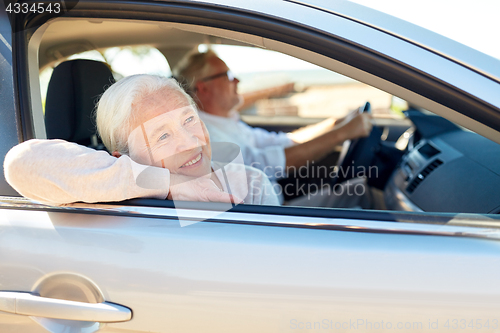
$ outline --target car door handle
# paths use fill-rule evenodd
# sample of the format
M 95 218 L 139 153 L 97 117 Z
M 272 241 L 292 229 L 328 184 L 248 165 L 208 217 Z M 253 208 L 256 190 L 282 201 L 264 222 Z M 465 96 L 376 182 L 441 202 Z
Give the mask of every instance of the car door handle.
M 47 298 L 21 292 L 0 292 L 0 311 L 23 315 L 59 319 L 98 322 L 121 322 L 130 320 L 132 317 L 132 311 L 128 308 L 120 305 L 107 302 L 97 303 L 89 303 Z

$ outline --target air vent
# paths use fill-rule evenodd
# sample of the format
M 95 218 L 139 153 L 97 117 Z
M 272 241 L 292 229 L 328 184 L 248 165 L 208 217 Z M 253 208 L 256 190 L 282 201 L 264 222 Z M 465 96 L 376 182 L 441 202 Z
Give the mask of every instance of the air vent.
M 425 168 L 422 172 L 417 175 L 407 188 L 406 191 L 411 194 L 418 186 L 430 173 L 444 163 L 440 159 L 436 159 Z

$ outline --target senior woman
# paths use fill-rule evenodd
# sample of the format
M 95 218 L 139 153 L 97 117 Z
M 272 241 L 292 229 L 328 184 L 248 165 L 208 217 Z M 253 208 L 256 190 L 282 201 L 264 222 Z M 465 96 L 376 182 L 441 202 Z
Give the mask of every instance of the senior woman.
M 134 75 L 123 79 L 112 85 L 102 96 L 97 107 L 96 116 L 98 132 L 108 150 L 113 155 L 61 140 L 29 140 L 11 149 L 5 158 L 4 165 L 5 176 L 10 185 L 25 197 L 42 202 L 59 205 L 77 202 L 96 202 L 119 201 L 137 197 L 197 201 L 243 202 L 251 204 L 278 205 L 278 200 L 270 182 L 262 171 L 237 163 L 223 164 L 211 161 L 212 149 L 207 131 L 197 112 L 195 104 L 175 80 L 153 75 Z

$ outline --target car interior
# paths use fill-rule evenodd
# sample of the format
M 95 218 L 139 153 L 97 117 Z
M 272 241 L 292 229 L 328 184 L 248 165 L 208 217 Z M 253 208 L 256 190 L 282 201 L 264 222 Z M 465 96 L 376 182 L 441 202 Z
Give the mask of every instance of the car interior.
M 47 139 L 63 139 L 96 149 L 104 149 L 103 144 L 98 142 L 98 138 L 92 116 L 96 97 L 103 93 L 103 88 L 113 84 L 113 74 L 107 65 L 101 62 L 84 59 L 78 59 L 63 62 L 56 67 L 52 74 L 47 92 L 45 108 L 45 124 Z
M 31 107 L 36 138 L 60 138 L 97 149 L 105 149 L 97 135 L 93 118 L 95 104 L 100 94 L 115 81 L 117 76 L 106 62 L 78 58 L 78 54 L 94 50 L 100 52 L 115 47 L 131 47 L 146 45 L 161 52 L 172 69 L 187 54 L 203 45 L 227 45 L 270 50 L 301 59 L 335 73 L 341 74 L 408 101 L 402 112 L 391 110 L 391 104 L 374 113 L 376 127 L 370 137 L 353 142 L 340 164 L 344 166 L 377 166 L 377 175 L 368 179 L 376 204 L 374 209 L 410 211 L 494 214 L 500 213 L 500 198 L 497 190 L 500 186 L 500 145 L 463 127 L 469 123 L 459 113 L 450 113 L 438 104 L 427 101 L 415 94 L 382 79 L 316 53 L 291 45 L 257 36 L 229 30 L 179 23 L 109 19 L 57 18 L 38 28 L 31 38 L 29 48 L 29 63 L 31 94 Z M 270 116 L 258 111 L 242 115 L 242 119 L 250 125 L 273 131 L 290 131 L 320 120 L 325 116 L 302 117 L 292 110 L 280 115 L 277 110 Z M 282 186 L 288 183 L 313 183 L 329 177 L 322 176 L 296 180 L 292 176 L 279 181 Z M 335 166 L 343 149 L 340 145 L 333 154 L 316 165 Z M 39 73 L 53 68 L 47 89 L 41 89 Z M 275 98 L 265 106 L 280 104 L 283 100 Z M 306 89 L 296 89 L 291 95 L 298 95 Z

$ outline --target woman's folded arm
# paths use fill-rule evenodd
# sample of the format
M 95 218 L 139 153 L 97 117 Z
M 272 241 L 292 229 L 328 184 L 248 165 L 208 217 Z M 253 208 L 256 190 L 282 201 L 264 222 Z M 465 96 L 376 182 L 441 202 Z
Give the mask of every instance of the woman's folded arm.
M 5 178 L 10 185 L 23 196 L 40 202 L 58 205 L 76 202 L 85 202 L 89 203 L 119 201 L 139 197 L 165 199 L 169 193 L 170 177 L 170 170 L 142 165 L 133 161 L 127 155 L 116 158 L 103 151 L 99 151 L 76 144 L 60 140 L 35 140 L 27 141 L 12 148 L 6 156 L 4 163 Z M 154 182 L 146 180 L 154 178 Z

